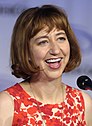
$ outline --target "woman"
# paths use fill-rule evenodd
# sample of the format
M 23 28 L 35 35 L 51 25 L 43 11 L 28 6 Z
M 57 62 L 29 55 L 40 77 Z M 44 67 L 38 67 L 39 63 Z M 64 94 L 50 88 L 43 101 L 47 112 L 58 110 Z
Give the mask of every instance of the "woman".
M 11 62 L 12 74 L 19 78 L 23 78 L 25 81 L 18 83 L 2 92 L 1 91 L 0 98 L 0 126 L 58 126 L 92 126 L 92 119 L 91 115 L 92 109 L 92 103 L 91 99 L 88 95 L 81 91 L 77 89 L 71 87 L 67 85 L 62 82 L 62 75 L 64 72 L 68 72 L 79 66 L 81 62 L 81 55 L 77 40 L 72 30 L 67 18 L 66 14 L 63 9 L 52 5 L 44 5 L 41 7 L 37 7 L 26 10 L 19 16 L 15 24 L 12 36 L 11 49 Z

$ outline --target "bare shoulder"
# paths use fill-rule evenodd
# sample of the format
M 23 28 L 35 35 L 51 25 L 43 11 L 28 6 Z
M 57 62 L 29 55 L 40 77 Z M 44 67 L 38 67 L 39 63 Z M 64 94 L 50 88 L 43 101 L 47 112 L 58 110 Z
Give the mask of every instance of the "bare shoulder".
M 1 92 L 0 93 L 0 126 L 5 126 L 7 123 L 7 126 L 11 126 L 12 125 L 13 113 L 14 109 L 13 100 L 9 94 L 7 92 L 3 91 Z
M 86 107 L 85 105 L 86 109 L 92 108 L 92 99 L 90 95 L 82 91 L 83 96 L 84 100 Z
M 5 91 L 1 91 L 3 92 L 0 92 L 0 100 L 3 100 L 3 98 L 9 98 L 7 100 L 11 99 L 10 95 Z M 4 101 L 5 101 L 5 100 L 4 99 Z
M 87 122 L 87 126 L 92 126 L 92 99 L 87 93 L 83 92 L 82 93 L 84 98 L 85 106 L 85 118 Z

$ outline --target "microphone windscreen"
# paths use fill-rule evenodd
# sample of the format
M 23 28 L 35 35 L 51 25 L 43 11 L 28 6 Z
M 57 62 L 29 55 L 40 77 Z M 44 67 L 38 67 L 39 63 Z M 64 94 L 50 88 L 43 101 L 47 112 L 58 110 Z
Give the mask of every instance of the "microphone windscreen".
M 85 90 L 89 90 L 92 89 L 92 82 L 90 78 L 88 76 L 84 75 L 82 76 L 80 76 L 77 80 L 77 86 L 81 89 Z

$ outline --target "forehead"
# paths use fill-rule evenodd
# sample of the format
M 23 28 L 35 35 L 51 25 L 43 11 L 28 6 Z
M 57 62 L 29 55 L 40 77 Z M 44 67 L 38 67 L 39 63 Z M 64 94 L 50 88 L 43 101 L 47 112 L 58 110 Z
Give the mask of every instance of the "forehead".
M 54 34 L 61 33 L 65 33 L 65 31 L 63 30 L 58 29 L 54 27 L 51 31 L 48 27 L 46 27 L 42 29 L 32 38 L 38 38 L 36 37 L 47 35 L 47 36 L 54 33 Z

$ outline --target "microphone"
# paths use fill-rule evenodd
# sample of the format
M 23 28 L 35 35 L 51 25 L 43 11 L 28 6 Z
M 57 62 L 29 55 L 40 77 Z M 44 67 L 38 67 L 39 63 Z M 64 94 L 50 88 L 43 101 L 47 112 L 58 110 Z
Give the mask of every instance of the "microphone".
M 88 76 L 84 75 L 80 76 L 77 80 L 77 85 L 80 89 L 87 90 L 92 90 L 92 81 Z

